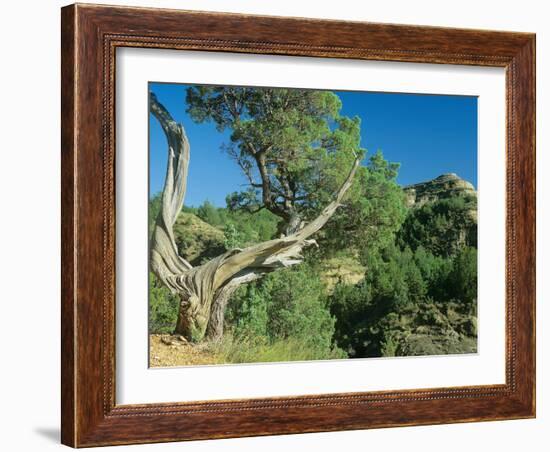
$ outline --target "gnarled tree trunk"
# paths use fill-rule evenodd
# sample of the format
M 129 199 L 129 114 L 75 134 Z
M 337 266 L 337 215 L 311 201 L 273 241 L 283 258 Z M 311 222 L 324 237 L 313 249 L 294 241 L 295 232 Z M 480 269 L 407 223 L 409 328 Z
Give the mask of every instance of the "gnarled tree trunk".
M 151 269 L 163 284 L 180 297 L 180 308 L 175 332 L 194 342 L 202 340 L 206 335 L 208 339 L 215 340 L 222 336 L 225 309 L 232 293 L 241 285 L 259 278 L 267 272 L 301 263 L 303 259 L 301 253 L 304 248 L 315 243 L 310 237 L 324 226 L 340 205 L 345 194 L 351 185 L 359 163 L 358 158 L 354 163 L 345 181 L 334 197 L 333 201 L 324 208 L 317 218 L 307 224 L 293 225 L 288 234 L 277 239 L 267 241 L 242 249 L 230 250 L 202 265 L 193 267 L 179 255 L 174 239 L 173 226 L 181 209 L 185 193 L 190 151 L 189 143 L 182 125 L 175 122 L 167 110 L 160 104 L 155 95 L 150 93 L 150 110 L 162 127 L 168 142 L 168 163 L 165 183 L 162 195 L 161 209 L 155 223 L 151 244 Z

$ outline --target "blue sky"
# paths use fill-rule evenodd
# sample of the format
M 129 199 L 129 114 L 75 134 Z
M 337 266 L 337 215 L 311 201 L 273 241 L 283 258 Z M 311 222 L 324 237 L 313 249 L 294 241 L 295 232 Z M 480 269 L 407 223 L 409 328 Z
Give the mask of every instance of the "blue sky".
M 361 117 L 361 146 L 368 150 L 367 158 L 380 148 L 388 161 L 401 163 L 398 179 L 398 184 L 405 185 L 432 179 L 443 173 L 453 172 L 477 186 L 477 98 L 472 96 L 423 95 L 412 94 L 336 91 L 343 104 L 341 115 Z M 177 121 L 183 124 L 191 145 L 191 154 L 185 205 L 197 206 L 208 200 L 218 206 L 225 206 L 226 194 L 243 189 L 246 181 L 239 168 L 220 149 L 221 144 L 228 141 L 229 132 L 219 133 L 212 123 L 195 124 L 185 111 L 185 91 L 188 85 L 157 83 L 150 83 L 149 87 Z M 162 191 L 165 175 L 167 154 L 165 137 L 157 121 L 150 114 L 149 123 L 150 152 L 149 157 L 149 191 L 151 195 Z

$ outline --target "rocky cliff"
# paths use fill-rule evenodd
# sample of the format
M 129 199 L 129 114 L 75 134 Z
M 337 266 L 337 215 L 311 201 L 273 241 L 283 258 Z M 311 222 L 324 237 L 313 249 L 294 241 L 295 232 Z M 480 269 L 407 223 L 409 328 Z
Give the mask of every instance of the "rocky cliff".
M 406 203 L 407 207 L 411 207 L 418 208 L 430 203 L 445 199 L 461 197 L 474 201 L 470 203 L 473 207 L 468 213 L 472 221 L 477 225 L 477 192 L 471 183 L 461 178 L 454 173 L 446 173 L 432 180 L 410 185 L 403 187 L 406 197 Z
M 448 257 L 456 254 L 465 246 L 477 248 L 477 193 L 472 184 L 462 179 L 455 174 L 449 173 L 440 176 L 430 181 L 414 184 L 403 188 L 409 210 L 407 217 L 398 234 L 398 238 L 402 246 L 408 246 L 413 250 L 420 246 L 427 249 L 435 255 Z
M 403 189 L 406 194 L 408 207 L 420 207 L 427 203 L 443 199 L 451 198 L 457 196 L 470 196 L 477 199 L 477 192 L 471 183 L 458 177 L 455 173 L 448 173 L 439 176 L 432 180 L 411 185 L 405 186 Z

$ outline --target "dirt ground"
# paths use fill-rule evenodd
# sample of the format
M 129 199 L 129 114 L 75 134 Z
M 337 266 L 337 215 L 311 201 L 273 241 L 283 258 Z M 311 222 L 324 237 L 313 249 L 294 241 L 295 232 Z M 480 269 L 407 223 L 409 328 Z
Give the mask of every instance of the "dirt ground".
M 189 343 L 181 336 L 176 336 L 165 334 L 152 334 L 150 337 L 150 367 L 157 367 L 181 366 L 190 365 L 202 365 L 219 363 L 219 360 L 214 353 L 201 344 L 195 345 Z

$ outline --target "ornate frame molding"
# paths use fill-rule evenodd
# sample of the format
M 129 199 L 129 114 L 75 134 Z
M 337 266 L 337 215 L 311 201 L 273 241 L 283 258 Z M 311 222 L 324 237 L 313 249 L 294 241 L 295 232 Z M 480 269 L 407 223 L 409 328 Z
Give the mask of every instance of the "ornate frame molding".
M 62 442 L 73 447 L 321 431 L 534 417 L 535 409 L 535 36 L 531 34 L 257 16 L 84 5 L 77 4 L 62 8 L 62 420 Z M 117 47 L 140 47 L 290 55 L 506 67 L 507 142 L 506 295 L 506 384 L 500 385 L 218 401 L 116 406 L 115 402 L 115 164 L 115 56 Z

